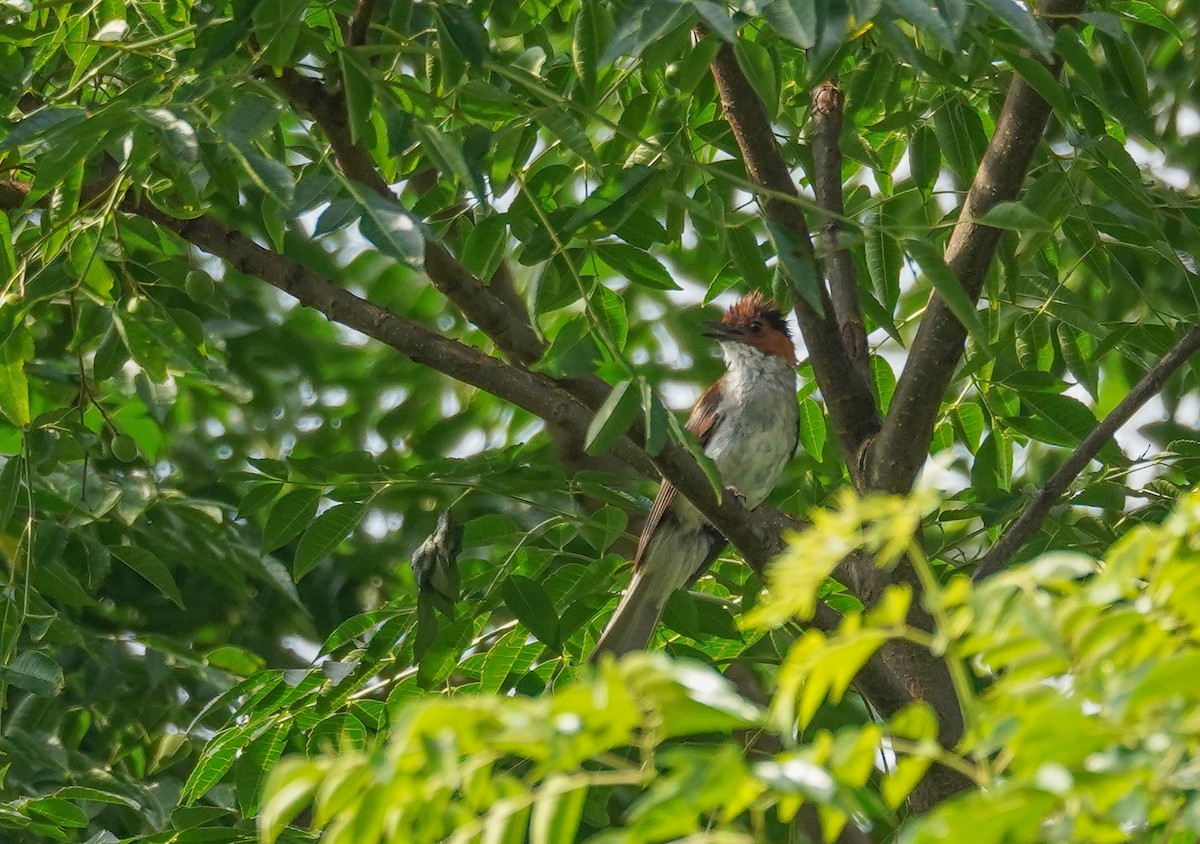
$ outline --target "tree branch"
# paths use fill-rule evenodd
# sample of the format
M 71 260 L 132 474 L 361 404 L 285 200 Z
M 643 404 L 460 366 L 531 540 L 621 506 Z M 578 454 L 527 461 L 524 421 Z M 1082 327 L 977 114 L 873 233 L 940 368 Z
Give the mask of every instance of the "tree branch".
M 784 195 L 799 199 L 799 195 L 772 131 L 765 109 L 741 68 L 731 45 L 725 42 L 710 65 L 723 108 L 752 180 L 773 193 L 764 201 L 764 211 L 769 221 L 785 230 L 794 238 L 799 258 L 811 265 L 822 305 L 820 314 L 792 285 L 793 302 L 801 332 L 818 384 L 825 399 L 839 444 L 852 476 L 858 476 L 857 454 L 863 443 L 878 430 L 880 422 L 873 396 L 866 382 L 845 376 L 854 368 L 842 342 L 829 294 L 821 280 L 822 274 L 813 250 L 811 237 L 801 208 L 797 203 L 777 198 Z
M 1097 453 L 1146 401 L 1161 390 L 1166 381 L 1200 346 L 1200 325 L 1186 332 L 1157 364 L 1146 373 L 1119 404 L 1094 428 L 1028 503 L 1023 511 L 979 562 L 973 577 L 977 582 L 1003 569 L 1013 556 L 1039 529 L 1053 506 Z
M 680 445 L 672 444 L 650 459 L 663 478 L 685 492 L 685 496 L 738 550 L 749 564 L 760 569 L 783 548 L 779 530 L 771 531 L 766 513 L 759 519 L 729 495 L 719 502 L 706 477 L 689 452 Z M 539 359 L 545 348 L 531 326 L 513 319 L 510 310 L 472 275 L 437 241 L 426 243 L 425 270 L 437 288 L 514 360 L 524 365 Z M 395 198 L 379 176 L 370 155 L 351 139 L 347 123 L 344 97 L 309 78 L 287 70 L 275 84 L 300 107 L 312 115 L 328 136 L 343 172 L 386 197 Z M 592 411 L 600 406 L 609 393 L 609 386 L 596 377 L 564 381 L 561 385 Z M 806 243 L 812 252 L 802 215 L 794 205 L 776 202 L 778 213 L 786 215 L 794 211 Z M 627 453 L 617 453 L 621 459 L 645 471 L 645 453 L 638 450 L 640 457 L 630 461 Z M 476 382 L 435 365 L 436 369 L 471 384 Z M 518 400 L 510 399 L 550 422 L 554 421 Z M 579 431 L 587 430 L 587 422 L 576 426 L 573 419 L 569 426 Z M 623 449 L 635 448 L 629 438 L 622 438 Z M 831 340 L 840 347 L 835 331 Z M 791 184 L 784 168 L 784 178 Z M 333 314 L 321 307 L 333 319 Z
M 377 0 L 358 0 L 354 13 L 348 24 L 346 34 L 346 41 L 348 46 L 360 46 L 366 43 L 366 37 Z
M 859 374 L 869 386 L 871 379 L 866 332 L 861 315 L 856 270 L 850 254 L 842 242 L 844 207 L 840 142 L 844 115 L 844 95 L 833 79 L 819 86 L 813 94 L 810 141 L 814 164 L 812 179 L 817 204 L 827 214 L 822 214 L 820 234 L 832 303 L 847 354 Z
M 870 448 L 869 475 L 871 489 L 895 493 L 907 492 L 926 459 L 940 405 L 964 350 L 967 331 L 936 292 L 931 297 L 895 391 L 886 420 Z M 946 263 L 962 285 L 971 303 L 977 302 L 1003 231 L 977 223 L 994 205 L 1017 198 L 1051 111 L 1050 105 L 1019 75 L 1014 74 L 992 137 L 969 190 L 945 253 Z M 1037 10 L 1042 19 L 1055 29 L 1082 10 L 1085 0 L 1046 0 Z M 1055 77 L 1061 70 L 1060 58 L 1044 64 Z
M 434 332 L 351 293 L 336 282 L 284 256 L 260 246 L 247 237 L 212 218 L 176 219 L 149 203 L 129 195 L 121 202 L 121 211 L 140 216 L 229 263 L 241 273 L 268 283 L 335 321 L 390 346 L 417 363 L 488 392 L 543 419 L 546 423 L 584 432 L 590 423 L 595 409 L 606 397 L 609 387 L 597 378 L 556 381 L 545 376 L 511 365 Z M 749 512 L 735 496 L 724 496 L 720 503 L 697 463 L 683 445 L 669 444 L 658 456 L 650 457 L 629 438 L 638 434 L 636 423 L 631 432 L 615 441 L 613 453 L 646 477 L 658 474 L 681 490 L 685 496 L 732 544 L 755 571 L 762 575 L 769 561 L 782 549 L 781 531 L 798 527 L 794 519 L 765 506 Z M 877 656 L 855 681 L 877 709 L 889 716 L 912 699 L 904 683 Z M 32 185 L 26 182 L 0 180 L 0 210 L 11 210 L 23 206 Z M 823 605 L 816 622 L 834 630 L 840 617 Z M 98 196 L 104 185 L 85 186 L 84 196 Z
M 818 280 L 821 276 L 803 213 L 797 203 L 776 198 L 782 195 L 799 196 L 776 141 L 764 107 L 743 72 L 730 44 L 723 44 L 710 66 L 725 113 L 754 183 L 773 191 L 765 203 L 767 219 L 791 233 Z M 864 487 L 860 452 L 879 428 L 879 415 L 867 381 L 857 377 L 838 328 L 832 303 L 823 283 L 818 284 L 823 306 L 820 315 L 793 289 L 793 298 L 803 338 L 851 475 L 860 487 Z M 899 701 L 928 700 L 939 716 L 939 740 L 947 749 L 955 746 L 961 737 L 964 722 L 946 663 L 926 649 L 907 641 L 891 640 L 880 651 L 881 660 L 891 680 L 885 683 L 874 677 L 869 684 L 869 699 L 885 713 Z M 889 573 L 877 568 L 867 554 L 849 556 L 835 572 L 868 607 L 874 603 L 889 580 Z M 909 798 L 914 811 L 923 812 L 970 785 L 962 776 L 942 766 L 932 766 Z M 931 630 L 933 621 L 916 601 L 910 611 L 910 623 Z M 915 595 L 921 593 L 911 569 L 896 576 L 912 585 Z
M 477 326 L 511 359 L 524 365 L 541 358 L 545 345 L 524 313 L 518 314 L 464 267 L 438 240 L 426 239 L 424 270 L 436 288 L 452 302 L 468 320 Z M 370 153 L 353 139 L 350 131 L 346 101 L 341 89 L 331 90 L 317 79 L 305 76 L 290 68 L 285 68 L 280 76 L 267 75 L 271 82 L 296 106 L 310 115 L 326 135 L 339 166 L 346 176 L 387 199 L 399 201 L 381 176 Z

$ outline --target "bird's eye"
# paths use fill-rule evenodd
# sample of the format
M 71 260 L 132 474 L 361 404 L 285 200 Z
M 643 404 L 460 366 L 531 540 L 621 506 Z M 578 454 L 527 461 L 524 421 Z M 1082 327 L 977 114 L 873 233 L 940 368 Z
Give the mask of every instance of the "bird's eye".
M 762 328 L 762 324 L 760 320 L 755 320 L 750 323 L 749 328 L 752 333 L 759 333 Z

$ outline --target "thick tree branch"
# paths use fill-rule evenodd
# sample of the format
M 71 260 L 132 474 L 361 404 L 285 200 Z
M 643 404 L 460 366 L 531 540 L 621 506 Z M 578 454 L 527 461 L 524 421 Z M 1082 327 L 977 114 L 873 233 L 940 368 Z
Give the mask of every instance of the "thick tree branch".
M 286 66 L 278 77 L 268 70 L 261 71 L 263 76 L 299 109 L 310 115 L 324 133 L 340 169 L 349 177 L 381 196 L 394 199 L 394 195 L 380 174 L 372 157 L 367 149 L 354 141 L 351 131 L 345 94 L 341 87 L 328 87 L 319 79 L 301 74 L 293 68 Z
M 761 570 L 769 559 L 782 549 L 781 533 L 768 527 L 769 515 L 757 519 L 738 502 L 727 496 L 720 503 L 697 463 L 682 445 L 670 445 L 651 460 L 661 476 L 686 493 L 687 497 L 753 566 Z M 527 364 L 539 359 L 544 347 L 531 326 L 514 319 L 509 309 L 471 274 L 439 242 L 430 241 L 426 243 L 425 270 L 440 291 L 517 363 Z M 294 71 L 285 72 L 275 83 L 300 107 L 311 114 L 329 137 L 340 166 L 346 174 L 387 197 L 395 198 L 380 177 L 368 153 L 350 139 L 343 96 Z M 565 381 L 562 385 L 593 411 L 608 395 L 608 385 L 596 378 Z M 645 465 L 642 460 L 629 460 L 624 453 L 617 456 L 639 468 Z M 474 384 L 470 379 L 434 366 L 455 378 Z M 517 400 L 513 400 L 550 422 L 554 421 Z M 573 419 L 569 427 L 583 432 L 588 424 L 575 425 Z M 804 227 L 803 216 L 798 216 L 799 226 Z M 628 437 L 621 441 L 633 447 Z M 804 243 L 809 244 L 806 228 Z
M 978 582 L 1003 569 L 1013 556 L 1039 529 L 1053 506 L 1097 453 L 1146 401 L 1159 392 L 1167 380 L 1200 346 L 1200 325 L 1187 331 L 1157 364 L 1144 375 L 1123 400 L 1094 428 L 1028 503 L 1024 510 L 980 561 L 973 577 Z
M 896 493 L 908 492 L 927 456 L 941 402 L 964 351 L 966 330 L 940 296 L 933 293 L 900 377 L 883 428 L 870 446 L 869 475 L 871 489 Z M 977 223 L 994 205 L 1016 199 L 1050 115 L 1051 106 L 1019 75 L 1014 75 L 993 135 L 970 188 L 945 254 L 946 263 L 962 284 L 971 302 L 977 301 L 1003 231 Z M 1046 0 L 1037 11 L 1048 25 L 1056 28 L 1083 9 L 1085 0 Z M 1045 65 L 1055 77 L 1061 71 L 1061 60 L 1057 59 Z
M 376 0 L 358 0 L 354 13 L 349 22 L 346 33 L 346 41 L 349 46 L 360 46 L 366 43 L 366 37 L 376 3 Z
M 861 314 L 856 270 L 850 254 L 841 241 L 844 213 L 842 166 L 843 161 L 840 145 L 844 114 L 844 95 L 833 79 L 818 87 L 812 97 L 810 144 L 814 162 L 812 182 L 817 203 L 823 212 L 819 230 L 833 308 L 847 353 L 855 369 L 868 385 L 871 380 L 866 332 Z
M 790 232 L 802 254 L 798 257 L 811 263 L 815 277 L 821 279 L 806 222 L 799 204 L 776 198 L 780 195 L 799 197 L 764 108 L 737 61 L 731 45 L 724 44 L 710 66 L 725 113 L 753 182 L 773 192 L 764 207 L 768 220 Z M 818 285 L 823 304 L 820 314 L 792 289 L 799 325 L 843 453 L 858 486 L 864 487 L 859 453 L 879 428 L 879 415 L 868 382 L 858 376 L 842 340 L 831 301 L 823 283 Z M 898 701 L 929 701 L 939 716 L 939 739 L 946 748 L 953 748 L 961 738 L 964 721 L 946 663 L 927 650 L 907 641 L 890 640 L 879 653 L 891 682 L 870 682 L 870 700 L 884 713 Z M 867 554 L 847 557 L 836 573 L 867 606 L 874 604 L 889 580 L 889 573 L 877 568 Z M 923 812 L 970 785 L 962 776 L 942 766 L 933 766 L 914 790 L 909 800 L 915 812 Z M 910 612 L 910 623 L 932 630 L 932 619 L 916 602 Z M 897 573 L 919 596 L 920 588 L 911 569 Z
M 800 255 L 795 256 L 811 265 L 822 304 L 822 312 L 818 313 L 793 287 L 793 301 L 802 336 L 819 386 L 825 399 L 839 444 L 852 476 L 857 476 L 857 454 L 863 443 L 878 430 L 880 422 L 873 396 L 866 382 L 849 374 L 855 370 L 843 344 L 832 305 L 813 251 L 811 237 L 799 203 L 777 198 L 781 195 L 800 197 L 779 148 L 763 105 L 741 68 L 731 45 L 723 43 L 712 63 L 711 69 L 726 117 L 735 137 L 751 178 L 756 184 L 773 192 L 763 203 L 767 219 L 790 234 Z
M 468 320 L 480 328 L 510 359 L 527 365 L 540 358 L 545 346 L 525 314 L 519 314 L 458 262 L 439 240 L 426 239 L 424 270 L 438 290 L 452 302 Z M 272 83 L 296 106 L 311 115 L 328 139 L 338 165 L 348 177 L 387 199 L 398 200 L 380 174 L 369 152 L 352 138 L 344 93 L 339 89 L 330 90 L 317 79 L 305 76 L 290 68 L 285 68 L 280 76 L 269 76 Z
M 607 386 L 597 378 L 559 382 L 504 362 L 427 329 L 351 293 L 332 280 L 258 244 L 213 218 L 176 219 L 146 201 L 130 195 L 121 203 L 121 211 L 141 216 L 230 264 L 245 275 L 259 278 L 336 321 L 390 346 L 417 363 L 489 392 L 551 423 L 583 432 L 590 423 L 595 408 L 607 395 Z M 781 531 L 798 526 L 794 519 L 765 506 L 749 512 L 735 496 L 724 496 L 720 503 L 699 466 L 684 447 L 672 443 L 652 459 L 627 436 L 618 439 L 612 450 L 618 457 L 646 476 L 658 474 L 679 488 L 694 505 L 725 536 L 755 571 L 762 575 L 769 560 L 782 550 Z M 892 715 L 912 699 L 909 689 L 892 673 L 877 654 L 855 682 L 883 715 Z M 0 211 L 22 207 L 32 186 L 24 181 L 0 181 Z M 815 622 L 820 626 L 834 630 L 841 617 L 823 605 Z M 83 191 L 86 196 L 97 196 L 104 188 L 93 185 Z

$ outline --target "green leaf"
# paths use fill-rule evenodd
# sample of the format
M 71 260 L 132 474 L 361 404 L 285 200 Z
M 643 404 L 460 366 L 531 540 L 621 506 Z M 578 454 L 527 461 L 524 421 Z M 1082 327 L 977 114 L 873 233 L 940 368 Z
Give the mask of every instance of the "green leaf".
M 464 6 L 448 2 L 439 2 L 435 8 L 443 25 L 461 54 L 473 65 L 478 67 L 487 59 L 489 51 L 489 42 L 487 32 L 472 11 Z
M 789 278 L 804 299 L 811 305 L 818 315 L 824 315 L 824 302 L 821 295 L 822 283 L 818 277 L 808 244 L 801 241 L 788 230 L 769 221 L 767 227 L 779 259 Z
M 500 588 L 505 604 L 516 618 L 540 641 L 552 648 L 559 649 L 560 643 L 559 619 L 553 608 L 553 604 L 541 584 L 525 576 L 514 574 L 505 579 Z
M 1070 116 L 1073 112 L 1071 101 L 1061 81 L 1040 62 L 1016 50 L 997 44 L 997 48 L 1012 67 L 1042 98 L 1046 100 L 1060 116 Z
M 274 481 L 268 481 L 259 483 L 251 487 L 243 497 L 238 508 L 238 518 L 246 518 L 258 512 L 274 501 L 283 492 L 284 484 Z
M 127 545 L 107 545 L 108 549 L 113 556 L 120 560 L 149 582 L 164 595 L 180 608 L 184 607 L 181 593 L 169 569 L 155 554 L 144 548 Z
M 734 51 L 740 66 L 754 90 L 758 95 L 769 116 L 775 115 L 779 107 L 779 86 L 772 54 L 763 45 L 741 38 L 734 43 Z
M 763 722 L 763 713 L 737 693 L 726 679 L 709 668 L 687 661 L 671 662 L 662 654 L 638 654 L 625 657 L 618 667 L 623 686 L 643 704 L 660 714 L 663 734 L 668 737 L 674 737 L 732 730 L 754 726 Z
M 816 43 L 818 28 L 817 12 L 815 0 L 773 0 L 760 9 L 759 15 L 778 33 L 802 49 L 809 49 Z
M 658 180 L 656 170 L 643 164 L 620 169 L 614 176 L 607 179 L 588 196 L 562 228 L 563 235 L 572 234 L 585 226 L 584 233 L 593 233 L 597 236 L 605 235 L 617 229 L 628 220 Z
M 283 545 L 309 526 L 312 522 L 322 495 L 322 489 L 302 488 L 291 491 L 273 505 L 268 515 L 261 546 L 263 553 L 268 553 Z
M 32 337 L 28 330 L 21 326 L 16 329 L 0 347 L 0 410 L 15 426 L 24 427 L 30 423 L 29 385 L 25 372 L 25 364 L 32 360 L 34 351 Z
M 1037 418 L 1008 417 L 1006 421 L 1015 428 L 1048 443 L 1069 447 L 1075 446 L 1090 433 L 1096 424 L 1096 418 L 1090 409 L 1080 401 L 1071 397 L 1031 390 L 1019 392 L 1022 402 L 1037 413 Z
M 375 104 L 374 86 L 371 77 L 371 68 L 361 51 L 352 47 L 343 47 L 338 54 L 345 95 L 349 126 L 352 140 L 357 143 L 361 143 L 365 133 L 370 133 L 372 129 L 371 119 Z
M 1028 7 L 1011 0 L 979 0 L 982 5 L 1020 37 L 1026 45 L 1047 59 L 1052 55 L 1051 37 L 1048 28 L 1034 17 Z
M 24 458 L 20 456 L 14 456 L 7 459 L 3 468 L 0 472 L 0 532 L 4 532 L 13 515 L 23 484 Z
M 896 221 L 884 207 L 867 213 L 865 222 L 866 258 L 867 267 L 876 295 L 884 308 L 889 311 L 894 308 L 899 296 L 899 279 L 903 263 L 903 253 L 893 233 Z
M 493 214 L 478 220 L 468 236 L 462 249 L 461 260 L 464 266 L 478 278 L 486 281 L 492 278 L 507 253 L 508 241 L 508 227 L 503 216 Z
M 827 427 L 823 410 L 817 402 L 810 398 L 805 398 L 800 402 L 799 409 L 800 441 L 804 448 L 805 452 L 820 461 L 822 457 L 827 436 Z
M 609 42 L 599 60 L 605 66 L 620 56 L 638 57 L 650 45 L 661 42 L 668 34 L 685 26 L 690 27 L 695 18 L 695 11 L 690 5 L 660 0 L 651 0 L 645 3 L 631 4 L 628 16 L 618 25 L 613 37 Z
M 262 840 L 267 844 L 273 844 L 291 821 L 308 804 L 319 785 L 324 781 L 326 769 L 315 762 L 299 756 L 291 756 L 280 762 L 267 781 L 264 791 L 262 809 L 257 821 Z
M 424 122 L 414 121 L 411 127 L 426 154 L 445 178 L 455 177 L 464 185 L 473 185 L 474 178 L 463 154 L 462 149 L 440 130 Z M 386 200 L 371 193 L 367 196 L 386 202 Z M 393 207 L 393 211 L 398 213 L 399 209 Z
M 660 290 L 676 290 L 681 289 L 663 265 L 645 251 L 629 245 L 616 243 L 600 243 L 595 246 L 597 254 L 604 262 L 630 280 L 649 288 Z
M 17 261 L 13 245 L 14 241 L 7 215 L 0 213 L 0 284 L 6 285 L 15 278 L 17 270 Z
M 220 733 L 206 744 L 196 764 L 183 787 L 179 799 L 181 804 L 189 805 L 206 793 L 224 777 L 251 739 L 254 725 L 248 725 L 230 728 Z
M 628 319 L 624 299 L 614 291 L 603 285 L 597 285 L 591 298 L 597 321 L 604 331 L 612 340 L 613 344 L 618 350 L 622 350 L 625 346 L 628 334 Z
M 932 34 L 948 51 L 957 52 L 957 35 L 946 19 L 933 7 L 923 0 L 888 0 L 885 4 L 897 17 Z
M 265 45 L 259 58 L 261 62 L 279 74 L 285 66 L 289 64 L 300 35 L 305 4 L 294 3 L 289 0 L 263 0 L 254 6 L 252 17 L 254 25 L 254 31 L 260 44 Z
M 736 270 L 743 278 L 748 289 L 763 291 L 771 290 L 772 277 L 765 265 L 760 247 L 750 225 L 735 225 L 727 228 L 725 234 L 729 252 Z
M 989 209 L 977 223 L 997 228 L 1021 231 L 1031 231 L 1050 232 L 1055 229 L 1050 222 L 1019 202 L 1001 202 Z
M 985 425 L 985 419 L 983 411 L 978 404 L 971 402 L 964 402 L 956 407 L 954 411 L 954 420 L 969 451 L 973 454 L 977 453 L 982 441 Z
M 548 777 L 538 789 L 533 808 L 530 823 L 530 844 L 558 844 L 576 840 L 587 792 L 587 781 L 576 782 L 569 775 L 557 774 Z
M 914 183 L 922 193 L 927 196 L 931 193 L 941 169 L 941 153 L 935 130 L 927 124 L 923 124 L 914 132 L 909 149 L 909 161 Z
M 890 403 L 896 387 L 896 377 L 888 360 L 882 355 L 871 355 L 869 361 L 872 384 L 878 399 L 881 412 L 886 413 L 890 407 Z
M 353 530 L 361 520 L 366 508 L 366 502 L 350 502 L 334 506 L 315 519 L 305 532 L 297 548 L 293 569 L 294 579 L 298 582 L 319 563 L 327 557 Z
M 984 497 L 989 493 L 1000 491 L 1007 491 L 1011 488 L 1012 474 L 1012 441 L 1001 432 L 993 429 L 985 438 L 976 452 L 971 471 L 971 484 L 977 495 Z
M 480 694 L 493 694 L 500 691 L 513 670 L 522 662 L 523 655 L 527 655 L 528 661 L 523 667 L 527 668 L 542 649 L 540 645 L 526 646 L 527 632 L 519 629 L 507 633 L 488 650 L 480 671 Z
M 284 722 L 271 725 L 243 752 L 238 762 L 238 769 L 236 783 L 238 806 L 245 815 L 251 817 L 257 813 L 262 797 L 265 780 L 281 757 L 291 730 L 291 724 Z
M 645 447 L 648 454 L 657 455 L 668 440 L 670 428 L 669 413 L 648 382 L 643 379 L 639 379 L 642 391 L 642 407 L 646 409 L 646 436 Z
M 923 241 L 907 240 L 906 246 L 921 268 L 923 273 L 952 312 L 974 338 L 982 350 L 987 351 L 990 345 L 986 330 L 974 305 L 968 297 L 959 280 L 945 263 L 942 257 L 932 245 Z
M 535 110 L 533 117 L 536 123 L 543 126 L 560 141 L 569 150 L 591 166 L 599 169 L 601 165 L 591 142 L 576 118 L 568 110 L 547 107 Z
M 585 451 L 589 454 L 599 454 L 610 448 L 635 420 L 640 409 L 638 392 L 632 379 L 626 379 L 615 386 L 597 412 L 589 426 L 585 439 Z
M 247 144 L 234 146 L 252 183 L 259 189 L 270 196 L 281 206 L 286 208 L 291 205 L 295 190 L 295 179 L 290 169 L 277 159 L 266 157 Z
M 147 122 L 158 130 L 165 144 L 167 153 L 182 165 L 189 167 L 196 166 L 200 160 L 198 139 L 194 128 L 174 112 L 164 108 L 146 108 L 138 112 Z
M 603 42 L 599 19 L 599 0 L 582 0 L 573 28 L 572 49 L 572 62 L 582 87 L 586 101 L 590 103 L 595 97 L 600 54 Z
M 983 152 L 988 144 L 979 114 L 957 96 L 947 96 L 934 111 L 934 122 L 941 150 L 960 185 L 967 185 L 971 183 Z
M 39 651 L 22 651 L 12 661 L 10 665 L 0 668 L 0 674 L 7 683 L 41 697 L 52 697 L 57 695 L 64 689 L 64 676 L 61 667 L 46 653 Z
M 736 37 L 736 26 L 724 4 L 720 4 L 711 0 L 690 0 L 691 4 L 709 30 L 715 33 L 725 42 L 732 43 Z
M 722 500 L 725 486 L 715 462 L 707 455 L 696 437 L 686 430 L 674 414 L 668 414 L 668 420 L 675 439 L 683 445 L 697 462 L 709 483 L 718 501 Z
M 55 797 L 43 797 L 28 801 L 22 808 L 27 815 L 47 820 L 61 827 L 72 828 L 85 828 L 88 824 L 88 816 L 84 811 L 67 800 Z
M 361 199 L 361 207 L 364 213 L 360 221 L 360 232 L 383 253 L 415 267 L 423 265 L 425 240 L 418 224 L 409 212 L 393 201 L 368 191 Z
M 1098 380 L 1099 374 L 1096 367 L 1089 365 L 1088 357 L 1084 352 L 1081 338 L 1085 336 L 1083 332 L 1078 331 L 1065 323 L 1060 323 L 1057 327 L 1057 335 L 1059 342 L 1059 347 L 1068 370 L 1093 398 L 1098 398 Z

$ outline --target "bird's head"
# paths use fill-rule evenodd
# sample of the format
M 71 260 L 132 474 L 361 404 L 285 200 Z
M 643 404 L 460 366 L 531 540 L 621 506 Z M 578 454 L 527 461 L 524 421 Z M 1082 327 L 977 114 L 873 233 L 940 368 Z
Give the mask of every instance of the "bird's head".
M 781 310 L 756 291 L 743 296 L 726 312 L 721 321 L 708 323 L 705 336 L 716 339 L 723 343 L 740 343 L 758 350 L 764 355 L 777 357 L 794 366 L 796 362 L 795 350 L 784 314 Z

